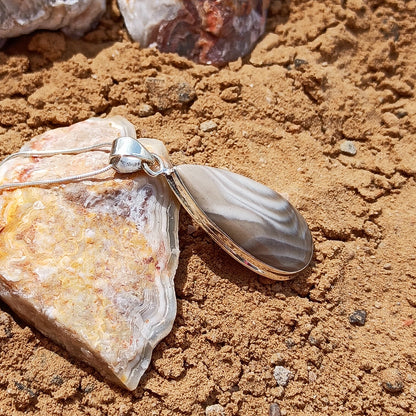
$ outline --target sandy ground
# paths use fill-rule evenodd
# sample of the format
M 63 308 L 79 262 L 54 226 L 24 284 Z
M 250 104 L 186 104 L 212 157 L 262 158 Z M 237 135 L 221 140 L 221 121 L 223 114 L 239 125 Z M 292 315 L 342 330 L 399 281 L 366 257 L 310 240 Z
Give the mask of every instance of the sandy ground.
M 272 1 L 266 34 L 250 56 L 219 69 L 195 64 L 177 56 L 144 49 L 130 42 L 114 4 L 96 29 L 77 41 L 58 33 L 41 32 L 12 41 L 0 53 L 0 155 L 16 151 L 26 140 L 43 131 L 99 115 L 123 115 L 136 125 L 138 135 L 163 139 L 176 163 L 198 163 L 227 168 L 258 180 L 287 196 L 306 218 L 313 232 L 316 251 L 311 267 L 292 281 L 282 283 L 260 278 L 233 261 L 182 211 L 180 233 L 181 258 L 176 277 L 178 313 L 172 333 L 155 349 L 151 366 L 135 392 L 127 392 L 106 382 L 96 371 L 73 358 L 16 317 L 10 309 L 0 302 L 0 415 L 345 415 L 403 415 L 416 413 L 416 185 L 416 105 L 414 99 L 416 1 L 380 0 L 314 1 Z M 213 130 L 203 132 L 205 121 L 214 121 Z M 279 386 L 274 375 L 275 367 L 282 378 Z

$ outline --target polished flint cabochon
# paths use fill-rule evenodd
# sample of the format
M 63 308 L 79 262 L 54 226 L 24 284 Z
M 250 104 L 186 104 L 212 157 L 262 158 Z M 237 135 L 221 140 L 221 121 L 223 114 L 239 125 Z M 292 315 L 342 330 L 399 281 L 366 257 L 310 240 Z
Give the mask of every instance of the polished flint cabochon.
M 195 165 L 180 165 L 175 167 L 175 172 L 190 195 L 182 195 L 192 205 L 190 197 L 214 224 L 218 227 L 233 241 L 256 259 L 286 274 L 298 272 L 309 264 L 313 251 L 313 244 L 310 231 L 304 219 L 292 205 L 280 195 L 267 187 L 246 177 L 221 169 L 211 167 Z

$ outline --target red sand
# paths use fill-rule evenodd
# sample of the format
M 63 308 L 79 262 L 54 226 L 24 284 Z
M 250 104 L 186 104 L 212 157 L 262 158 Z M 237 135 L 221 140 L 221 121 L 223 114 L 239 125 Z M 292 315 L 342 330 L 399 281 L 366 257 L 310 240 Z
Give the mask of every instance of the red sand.
M 416 185 L 416 105 L 414 99 L 416 1 L 299 1 L 273 1 L 266 34 L 251 55 L 221 69 L 194 64 L 182 58 L 143 49 L 129 41 L 114 3 L 98 28 L 77 41 L 56 33 L 41 32 L 9 42 L 0 54 L 0 154 L 5 155 L 18 150 L 22 143 L 40 132 L 98 115 L 121 114 L 135 124 L 139 135 L 164 140 L 174 161 L 224 167 L 257 180 L 288 196 L 305 217 L 313 230 L 316 252 L 312 267 L 291 282 L 279 283 L 260 278 L 233 261 L 182 211 L 180 235 L 181 257 L 176 279 L 178 314 L 172 333 L 156 348 L 151 365 L 138 389 L 131 393 L 107 383 L 93 369 L 73 359 L 67 353 L 21 321 L 1 302 L 0 307 L 0 415 L 265 415 L 270 414 L 295 415 L 404 415 L 416 413 Z M 285 388 L 278 386 L 272 374 L 276 364 L 289 369 L 294 375 Z M 356 309 L 368 313 L 364 326 L 352 325 L 348 319 Z M 357 151 L 355 156 L 342 154 L 340 146 L 346 140 L 352 141 Z M 218 127 L 208 133 L 201 130 L 200 123 L 212 119 Z

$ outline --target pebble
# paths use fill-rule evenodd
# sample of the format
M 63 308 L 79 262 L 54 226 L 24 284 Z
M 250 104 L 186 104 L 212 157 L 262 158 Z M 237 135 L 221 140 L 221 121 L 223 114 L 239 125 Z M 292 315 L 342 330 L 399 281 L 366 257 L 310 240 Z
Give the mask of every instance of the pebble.
M 362 310 L 355 310 L 349 317 L 349 321 L 352 325 L 363 326 L 365 325 L 367 315 L 366 311 Z
M 286 346 L 289 349 L 293 348 L 296 344 L 295 342 L 292 338 L 288 338 L 284 341 Z
M 353 142 L 351 141 L 345 141 L 340 144 L 340 149 L 342 153 L 353 156 L 356 155 L 357 151 L 357 150 Z
M 276 353 L 272 354 L 270 361 L 272 365 L 281 365 L 285 363 L 285 357 L 280 353 Z
M 399 393 L 403 391 L 404 387 L 402 376 L 399 370 L 395 368 L 388 368 L 383 371 L 381 375 L 382 385 L 385 391 L 392 393 Z
M 59 375 L 54 375 L 51 380 L 50 383 L 58 386 L 61 386 L 64 382 L 63 378 Z
M 149 77 L 145 79 L 145 85 L 148 98 L 150 104 L 159 111 L 164 111 L 172 108 L 176 108 L 191 103 L 196 97 L 196 93 L 193 87 L 188 83 L 184 81 L 182 82 L 176 82 L 169 78 L 161 78 Z
M 281 412 L 280 407 L 277 403 L 271 403 L 269 407 L 269 410 L 268 415 L 271 416 L 281 416 Z
M 215 404 L 213 405 L 207 406 L 205 410 L 205 415 L 208 416 L 224 416 L 224 407 L 219 404 Z
M 308 377 L 309 383 L 313 383 L 316 382 L 317 378 L 317 374 L 315 372 L 311 371 L 308 372 Z
M 279 386 L 286 387 L 288 383 L 293 377 L 293 373 L 289 370 L 286 368 L 282 366 L 276 366 L 273 374 L 276 381 Z
M 396 117 L 400 119 L 408 115 L 408 112 L 403 109 L 398 109 L 396 113 Z
M 146 117 L 150 116 L 154 114 L 154 110 L 152 106 L 148 104 L 144 104 L 144 103 L 140 105 L 138 111 L 138 115 L 141 117 Z
M 384 264 L 383 268 L 386 270 L 391 270 L 392 268 L 392 267 L 391 263 L 388 263 Z
M 210 120 L 209 120 L 202 122 L 200 125 L 200 129 L 205 132 L 209 132 L 217 129 L 218 126 L 217 125 L 214 121 Z
M 187 230 L 188 235 L 191 235 L 197 231 L 197 228 L 196 227 L 192 225 L 188 225 Z
M 308 61 L 307 61 L 303 59 L 296 58 L 295 60 L 294 58 L 294 65 L 297 70 L 300 66 L 308 64 Z
M 177 92 L 178 96 L 178 101 L 185 104 L 189 103 L 195 99 L 196 95 L 194 88 L 189 84 L 186 82 L 182 82 L 178 84 L 178 88 Z

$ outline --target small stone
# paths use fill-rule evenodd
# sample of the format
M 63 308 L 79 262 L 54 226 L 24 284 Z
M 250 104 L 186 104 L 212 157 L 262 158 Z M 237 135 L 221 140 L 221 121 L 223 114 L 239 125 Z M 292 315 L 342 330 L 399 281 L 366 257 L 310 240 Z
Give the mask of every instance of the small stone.
M 326 338 L 326 337 L 322 330 L 317 328 L 313 328 L 310 333 L 308 337 L 308 342 L 313 346 L 320 348 L 322 344 L 325 344 Z
M 196 95 L 196 93 L 194 89 L 191 85 L 186 82 L 182 82 L 178 84 L 178 88 L 177 92 L 178 96 L 178 101 L 181 103 L 185 103 L 183 104 L 189 103 L 195 99 Z
M 271 403 L 269 407 L 269 413 L 268 411 L 269 416 L 281 416 L 280 406 L 276 403 Z
M 342 153 L 353 156 L 356 155 L 357 151 L 357 150 L 353 142 L 351 141 L 345 141 L 340 144 L 340 149 Z
M 292 349 L 296 344 L 295 341 L 291 338 L 288 338 L 284 341 L 286 346 L 288 349 Z
M 146 117 L 150 116 L 154 114 L 154 110 L 152 106 L 144 103 L 140 105 L 138 111 L 138 115 L 141 117 Z
M 8 395 L 12 398 L 14 403 L 14 407 L 18 410 L 25 410 L 29 407 L 35 406 L 38 401 L 38 393 L 34 391 L 21 382 L 14 381 L 14 386 L 11 382 L 7 390 Z
M 20 383 L 16 381 L 15 380 L 15 384 L 18 390 L 27 392 L 29 396 L 33 398 L 37 396 L 37 394 L 32 390 L 21 383 Z
M 317 374 L 315 372 L 311 371 L 308 372 L 308 377 L 309 383 L 313 383 L 316 382 L 317 378 Z
M 214 121 L 210 120 L 209 120 L 202 122 L 200 125 L 200 129 L 205 132 L 209 132 L 217 129 L 218 126 L 217 125 Z
M 215 404 L 213 405 L 207 406 L 205 410 L 205 415 L 208 416 L 224 416 L 224 407 L 219 404 Z
M 404 117 L 408 115 L 408 112 L 403 109 L 398 109 L 400 110 L 397 110 L 396 114 L 395 114 L 398 119 L 404 118 Z
M 91 383 L 87 384 L 84 388 L 81 388 L 81 392 L 87 394 L 88 394 L 94 391 L 96 388 L 95 384 Z
M 270 361 L 272 365 L 281 365 L 285 363 L 285 359 L 283 355 L 284 354 L 279 353 L 276 353 L 272 354 Z
M 363 310 L 355 310 L 349 317 L 349 321 L 352 325 L 363 326 L 365 325 L 367 313 Z
M 56 386 L 61 386 L 64 382 L 63 378 L 59 375 L 54 375 L 51 380 L 51 384 L 58 385 Z
M 399 370 L 394 368 L 388 368 L 383 371 L 381 375 L 381 379 L 384 390 L 388 392 L 393 394 L 402 392 L 404 388 L 404 384 L 403 381 L 402 376 Z
M 294 58 L 294 65 L 297 70 L 300 66 L 308 64 L 308 61 L 307 61 L 303 59 L 296 58 L 295 60 Z
M 282 366 L 276 366 L 273 374 L 276 381 L 279 386 L 286 387 L 288 383 L 292 378 L 293 380 L 293 373 L 289 370 L 286 368 Z
M 392 268 L 392 267 L 391 263 L 387 263 L 382 267 L 386 270 L 391 270 Z
M 196 97 L 196 93 L 193 87 L 188 83 L 184 81 L 183 82 L 179 82 L 169 77 L 162 78 L 148 77 L 145 81 L 145 85 L 147 93 L 147 97 L 150 102 L 157 110 L 164 111 L 172 108 L 183 107 L 184 104 L 190 104 Z
M 191 137 L 193 138 L 189 140 L 188 145 L 188 150 L 191 149 L 193 150 L 201 146 L 202 142 L 202 141 L 201 137 L 197 136 L 194 136 L 195 137 Z
M 191 235 L 197 231 L 197 228 L 196 227 L 192 225 L 188 225 L 187 230 L 188 235 Z

